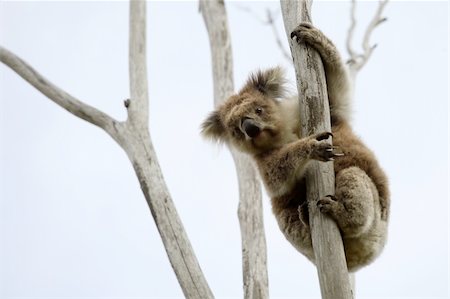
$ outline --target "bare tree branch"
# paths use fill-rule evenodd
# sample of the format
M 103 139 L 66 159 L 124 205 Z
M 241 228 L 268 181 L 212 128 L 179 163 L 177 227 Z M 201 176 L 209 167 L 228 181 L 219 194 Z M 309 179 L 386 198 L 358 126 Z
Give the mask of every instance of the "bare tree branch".
M 353 50 L 351 45 L 353 38 L 354 30 L 356 26 L 356 19 L 355 15 L 356 11 L 356 0 L 352 0 L 351 15 L 351 22 L 350 26 L 348 30 L 347 41 L 347 50 L 349 54 L 350 58 L 348 62 L 350 69 L 350 73 L 354 79 L 356 75 L 368 61 L 377 45 L 375 43 L 372 47 L 370 44 L 370 38 L 375 28 L 379 25 L 388 19 L 382 16 L 383 11 L 388 1 L 389 0 L 380 0 L 378 6 L 377 10 L 374 16 L 366 29 L 363 39 L 362 44 L 363 52 L 362 54 L 358 54 Z
M 268 285 L 266 246 L 262 210 L 261 187 L 255 168 L 247 156 L 230 148 L 235 164 L 238 177 L 240 198 L 238 212 L 238 216 L 240 224 L 242 243 L 242 248 L 244 291 L 244 298 L 269 298 Z M 222 0 L 201 0 L 200 5 L 200 10 L 203 16 L 209 37 L 212 55 L 212 59 L 214 90 L 214 102 L 216 106 L 226 99 L 234 92 L 233 73 L 233 66 L 231 46 L 231 40 L 228 29 L 228 24 L 225 6 Z
M 56 86 L 46 79 L 23 60 L 13 53 L 2 47 L 0 47 L 0 61 L 9 67 L 24 79 L 54 102 L 74 115 L 87 121 L 103 129 L 111 134 L 114 132 L 114 124 L 119 123 L 108 115 L 97 109 L 82 102 Z
M 45 79 L 18 57 L 0 46 L 0 60 L 21 76 L 50 99 L 73 114 L 102 128 L 109 133 L 126 152 L 133 166 L 163 242 L 171 264 L 186 298 L 214 298 L 204 277 L 165 183 L 148 131 L 148 90 L 146 62 L 146 37 L 145 33 L 146 17 L 146 4 L 144 0 L 131 0 L 130 5 L 130 79 L 131 99 L 126 101 L 129 117 L 126 122 L 118 122 L 99 110 L 83 103 L 68 94 Z
M 334 194 L 334 173 L 333 164 L 314 161 L 308 169 L 306 174 L 307 186 L 307 195 L 309 206 L 309 217 L 312 241 L 323 299 L 348 299 L 353 297 L 350 285 L 343 245 L 339 230 L 335 222 L 330 218 L 322 214 L 318 209 L 316 203 L 320 198 L 328 194 Z M 300 22 L 311 22 L 310 12 L 312 1 L 302 0 L 280 0 L 285 27 L 293 57 L 296 73 L 300 107 L 300 115 L 302 136 L 306 136 L 324 131 L 331 132 L 330 116 L 324 70 L 320 57 L 316 51 L 303 44 L 299 44 L 290 38 L 290 34 Z

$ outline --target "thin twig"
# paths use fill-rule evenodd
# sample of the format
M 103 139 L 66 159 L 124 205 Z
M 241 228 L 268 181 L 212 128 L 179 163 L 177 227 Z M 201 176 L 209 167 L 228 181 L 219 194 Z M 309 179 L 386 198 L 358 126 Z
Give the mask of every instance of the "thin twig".
M 231 4 L 235 6 L 238 9 L 249 14 L 261 23 L 266 24 L 266 20 L 265 19 L 261 17 L 250 8 L 237 2 L 231 2 Z
M 279 15 L 281 12 L 279 9 L 276 13 L 268 8 L 266 10 L 266 17 L 265 19 L 261 17 L 257 14 L 250 8 L 243 5 L 237 3 L 233 3 L 235 7 L 247 13 L 253 17 L 259 22 L 264 25 L 270 26 L 272 30 L 275 41 L 284 58 L 292 65 L 292 57 L 289 52 L 284 46 L 276 25 L 276 19 L 275 15 Z
M 372 47 L 370 44 L 370 38 L 375 28 L 387 20 L 387 18 L 381 16 L 386 5 L 389 0 L 380 0 L 376 11 L 371 21 L 367 27 L 364 35 L 362 43 L 363 53 L 358 54 L 352 49 L 351 45 L 353 37 L 354 30 L 356 25 L 356 19 L 355 15 L 356 7 L 356 1 L 352 0 L 351 15 L 351 23 L 348 31 L 347 42 L 347 50 L 350 56 L 349 62 L 348 61 L 352 77 L 355 77 L 357 73 L 368 61 L 377 45 L 375 43 Z
M 266 22 L 272 29 L 275 40 L 275 41 L 283 56 L 291 65 L 292 63 L 292 58 L 291 54 L 287 51 L 285 47 L 284 47 L 274 21 L 273 12 L 269 9 L 266 10 L 267 16 L 267 20 Z
M 355 15 L 356 11 L 356 0 L 352 0 L 351 11 L 351 16 L 350 14 L 351 19 L 351 23 L 349 28 L 346 42 L 347 50 L 349 54 L 351 60 L 355 60 L 356 58 L 356 54 L 352 47 L 351 42 L 352 44 L 354 31 L 356 27 L 356 19 Z

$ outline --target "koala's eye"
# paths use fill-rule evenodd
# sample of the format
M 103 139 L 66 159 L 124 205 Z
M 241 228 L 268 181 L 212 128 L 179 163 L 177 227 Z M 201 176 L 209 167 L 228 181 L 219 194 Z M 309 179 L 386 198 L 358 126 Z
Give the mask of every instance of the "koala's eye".
M 261 113 L 262 115 L 263 109 L 261 107 L 257 107 L 255 110 L 256 114 L 260 115 Z

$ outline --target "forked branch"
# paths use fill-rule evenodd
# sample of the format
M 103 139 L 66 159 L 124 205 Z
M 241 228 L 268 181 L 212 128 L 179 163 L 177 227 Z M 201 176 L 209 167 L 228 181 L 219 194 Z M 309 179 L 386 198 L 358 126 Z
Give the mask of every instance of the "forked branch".
M 349 66 L 352 77 L 354 78 L 359 71 L 368 61 L 377 45 L 378 44 L 370 45 L 370 39 L 372 34 L 375 28 L 387 20 L 388 19 L 382 16 L 383 11 L 388 1 L 389 0 L 379 0 L 378 7 L 371 21 L 366 29 L 363 39 L 362 44 L 363 53 L 359 54 L 354 51 L 352 47 L 354 32 L 356 25 L 356 0 L 352 0 L 351 11 L 350 19 L 351 19 L 350 25 L 347 36 L 346 45 L 347 51 L 350 57 L 348 61 Z
M 99 110 L 80 101 L 59 88 L 47 80 L 21 59 L 4 48 L 0 47 L 0 60 L 50 99 L 73 114 L 107 131 L 126 152 L 134 168 L 143 192 L 159 232 L 171 264 L 186 298 L 214 298 L 205 279 L 167 188 L 148 131 L 148 90 L 146 60 L 146 2 L 142 0 L 131 0 L 130 5 L 130 87 L 131 99 L 126 101 L 126 106 L 128 110 L 128 118 L 126 122 L 119 122 Z

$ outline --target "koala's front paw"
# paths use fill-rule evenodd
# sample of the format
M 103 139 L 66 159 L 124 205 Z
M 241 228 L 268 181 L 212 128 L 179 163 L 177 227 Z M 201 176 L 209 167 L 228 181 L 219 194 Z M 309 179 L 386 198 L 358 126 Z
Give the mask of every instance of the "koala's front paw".
M 301 23 L 291 34 L 292 39 L 295 37 L 298 43 L 305 43 L 317 50 L 325 64 L 332 66 L 338 64 L 340 60 L 340 56 L 336 48 L 333 44 L 319 29 L 315 28 L 312 24 L 308 23 Z
M 329 161 L 333 161 L 335 157 L 343 156 L 344 155 L 339 148 L 331 145 L 327 140 L 333 134 L 329 132 L 324 132 L 311 136 L 312 140 L 313 138 L 312 145 L 311 158 L 316 160 L 325 162 Z
M 313 46 L 317 45 L 315 44 L 321 42 L 322 37 L 324 37 L 323 33 L 319 30 L 314 27 L 311 23 L 303 22 L 298 25 L 291 33 L 291 40 L 295 37 L 298 43 L 303 42 L 309 43 Z

